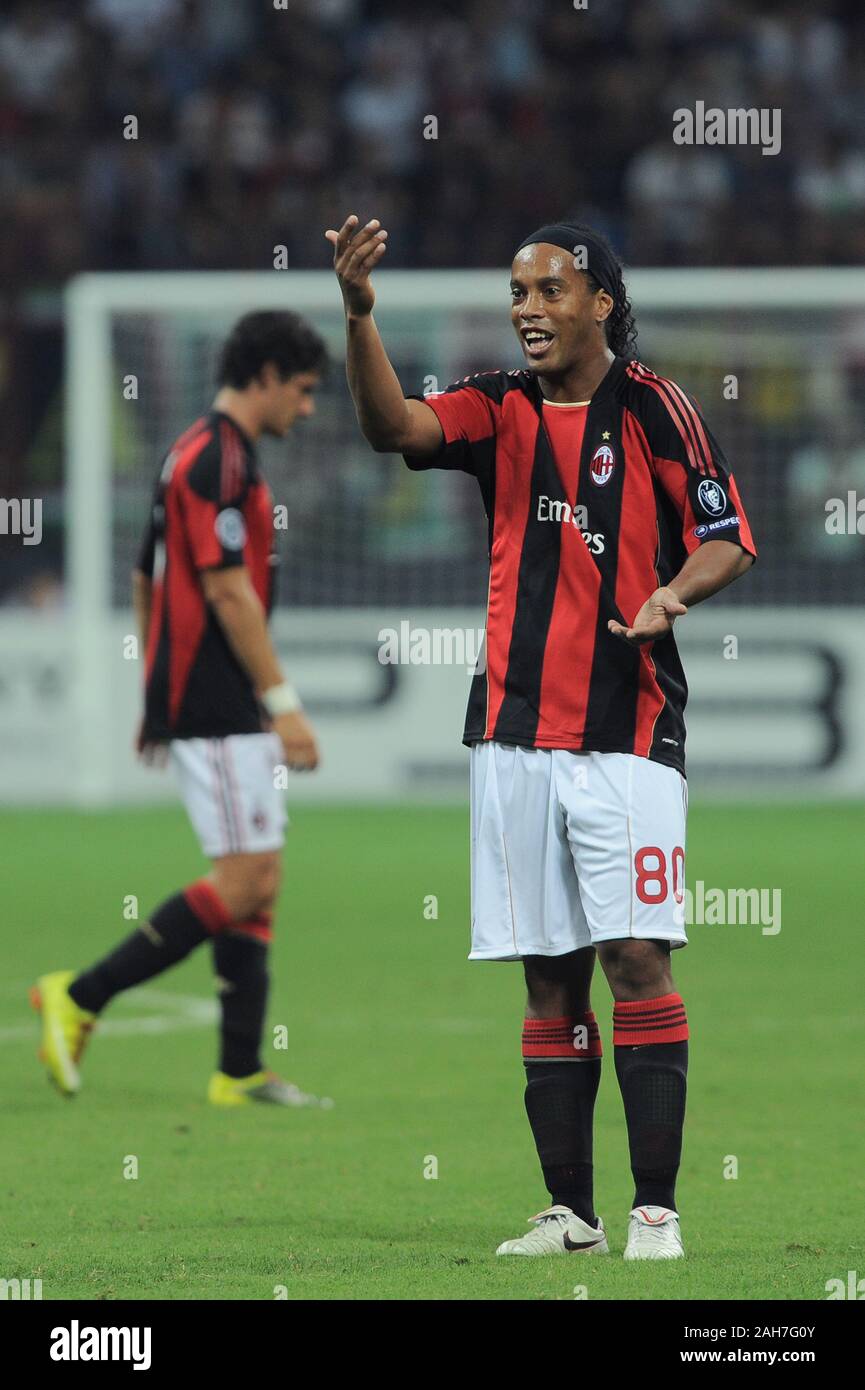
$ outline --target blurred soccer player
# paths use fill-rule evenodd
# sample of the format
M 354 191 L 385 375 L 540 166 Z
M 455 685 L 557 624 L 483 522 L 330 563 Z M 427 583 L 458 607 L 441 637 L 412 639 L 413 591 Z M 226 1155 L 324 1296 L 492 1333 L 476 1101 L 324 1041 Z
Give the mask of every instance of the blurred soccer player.
M 476 374 L 425 398 L 405 397 L 374 324 L 371 273 L 385 253 L 387 233 L 376 219 L 361 227 L 355 216 L 329 232 L 346 312 L 348 378 L 362 432 L 376 451 L 403 453 L 410 468 L 460 469 L 477 477 L 489 522 L 490 569 L 485 662 L 473 679 L 464 736 L 471 749 L 472 959 L 523 961 L 528 994 L 522 1045 L 527 1080 L 525 1104 L 551 1202 L 524 1236 L 499 1245 L 500 1256 L 609 1251 L 593 1202 L 593 1109 L 600 1078 L 601 1046 L 589 990 L 596 954 L 612 991 L 615 1068 L 624 1103 L 635 1189 L 624 1258 L 676 1258 L 683 1254 L 675 1196 L 685 1110 L 688 1025 L 670 968 L 670 949 L 686 945 L 683 904 L 686 803 L 683 716 L 687 689 L 673 634 L 674 620 L 748 570 L 756 554 L 747 521 L 721 451 L 692 398 L 635 359 L 633 321 L 619 262 L 604 239 L 583 225 L 555 223 L 538 229 L 517 248 L 511 269 L 511 316 L 528 368 Z
M 301 772 L 318 764 L 316 740 L 295 691 L 283 674 L 266 625 L 274 597 L 273 498 L 256 459 L 255 443 L 263 435 L 285 437 L 296 422 L 313 415 L 315 390 L 327 361 L 323 340 L 304 320 L 289 312 L 251 312 L 235 325 L 222 350 L 213 408 L 177 439 L 161 466 L 150 520 L 133 580 L 133 600 L 146 657 L 145 709 L 137 747 L 145 761 L 172 760 L 183 800 L 212 872 L 171 897 L 111 953 L 83 973 L 55 972 L 39 979 L 32 996 L 43 1017 L 42 1058 L 53 1081 L 65 1095 L 79 1090 L 79 1058 L 96 1018 L 116 994 L 159 975 L 210 941 L 221 1002 L 221 1056 L 207 1093 L 214 1104 L 235 1105 L 257 1100 L 287 1105 L 318 1103 L 262 1066 L 260 1051 L 269 983 L 267 960 L 287 814 L 274 772 L 281 763 Z

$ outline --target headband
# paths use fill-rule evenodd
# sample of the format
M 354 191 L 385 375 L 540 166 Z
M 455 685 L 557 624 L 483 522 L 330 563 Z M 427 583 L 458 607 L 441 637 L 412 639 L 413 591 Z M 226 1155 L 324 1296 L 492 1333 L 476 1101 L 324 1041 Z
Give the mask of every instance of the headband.
M 620 302 L 622 288 L 621 271 L 612 253 L 600 239 L 587 228 L 572 224 L 562 223 L 544 225 L 529 236 L 518 246 L 517 252 L 532 244 L 542 242 L 554 245 L 573 253 L 577 247 L 585 248 L 587 264 L 579 268 L 588 271 L 602 288 L 607 291 L 616 303 Z

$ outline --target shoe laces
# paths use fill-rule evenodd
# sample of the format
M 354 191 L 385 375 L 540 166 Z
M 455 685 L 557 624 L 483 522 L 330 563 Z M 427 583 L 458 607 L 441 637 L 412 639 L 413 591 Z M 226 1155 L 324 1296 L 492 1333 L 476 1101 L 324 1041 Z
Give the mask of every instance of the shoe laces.
M 548 1222 L 556 1222 L 562 1224 L 566 1224 L 570 1221 L 572 1214 L 562 1209 L 550 1208 L 539 1213 L 529 1219 L 530 1223 L 540 1226 Z

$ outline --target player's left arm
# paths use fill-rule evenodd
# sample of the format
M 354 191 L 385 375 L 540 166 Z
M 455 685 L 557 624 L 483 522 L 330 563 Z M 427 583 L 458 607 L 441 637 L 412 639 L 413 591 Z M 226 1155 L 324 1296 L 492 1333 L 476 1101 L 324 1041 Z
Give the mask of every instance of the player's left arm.
M 141 645 L 141 651 L 145 651 L 147 647 L 152 607 L 152 597 L 153 587 L 150 575 L 138 569 L 132 571 L 132 603 Z
M 153 585 L 151 575 L 136 567 L 132 573 L 132 602 L 139 636 L 142 660 L 147 649 L 151 618 Z M 134 740 L 134 749 L 146 764 L 157 767 L 165 766 L 167 760 L 167 745 L 147 742 L 144 738 L 144 716 L 139 721 Z
M 641 607 L 630 628 L 611 619 L 607 625 L 612 634 L 637 646 L 660 639 L 671 630 L 676 617 L 685 615 L 690 607 L 710 597 L 744 574 L 752 565 L 755 557 L 736 543 L 724 540 L 712 540 L 706 542 L 691 554 L 670 584 L 656 589 Z
M 153 592 L 153 577 L 155 560 L 156 534 L 152 516 L 144 535 L 138 558 L 131 577 L 133 611 L 139 636 L 141 657 L 143 663 L 147 649 L 151 623 Z M 147 764 L 162 765 L 167 757 L 165 747 L 145 742 L 143 734 L 144 719 L 142 715 L 137 728 L 134 743 L 135 750 Z
M 675 576 L 648 596 L 629 626 L 611 618 L 607 626 L 613 635 L 637 647 L 664 637 L 671 631 L 676 618 L 685 615 L 690 607 L 712 596 L 746 572 L 754 562 L 756 549 L 738 489 L 721 448 L 696 402 L 677 385 L 641 368 L 629 407 L 637 428 L 643 432 L 656 485 L 667 495 L 680 520 L 682 541 L 688 556 Z
M 132 572 L 132 603 L 141 645 L 142 653 L 146 651 L 149 633 L 152 603 L 153 581 L 157 539 L 152 512 L 143 536 L 135 565 Z

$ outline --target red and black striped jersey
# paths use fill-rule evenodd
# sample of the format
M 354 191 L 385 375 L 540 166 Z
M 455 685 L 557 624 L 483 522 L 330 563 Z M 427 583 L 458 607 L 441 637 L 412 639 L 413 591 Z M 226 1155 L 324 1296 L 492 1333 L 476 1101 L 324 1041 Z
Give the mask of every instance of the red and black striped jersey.
M 152 603 L 146 655 L 144 738 L 151 741 L 196 737 L 219 737 L 262 730 L 262 712 L 251 681 L 231 649 L 217 619 L 205 601 L 201 577 L 205 570 L 245 565 L 266 612 L 273 603 L 274 541 L 272 493 L 260 473 L 252 444 L 233 420 L 215 410 L 192 425 L 174 444 L 163 461 L 156 487 L 152 510 L 137 567 L 152 580 Z
M 409 468 L 459 469 L 477 477 L 488 518 L 490 566 L 485 657 L 472 682 L 463 742 L 490 740 L 539 748 L 628 752 L 684 769 L 686 682 L 673 635 L 636 649 L 609 634 L 609 618 L 630 625 L 650 593 L 676 576 L 688 554 L 709 539 L 728 539 L 757 554 L 737 489 L 722 452 L 695 402 L 674 382 L 663 379 L 637 361 L 617 358 L 588 403 L 559 406 L 544 400 L 535 374 L 526 370 L 477 374 L 423 399 L 435 412 L 445 433 L 441 451 L 431 459 L 405 458 Z

